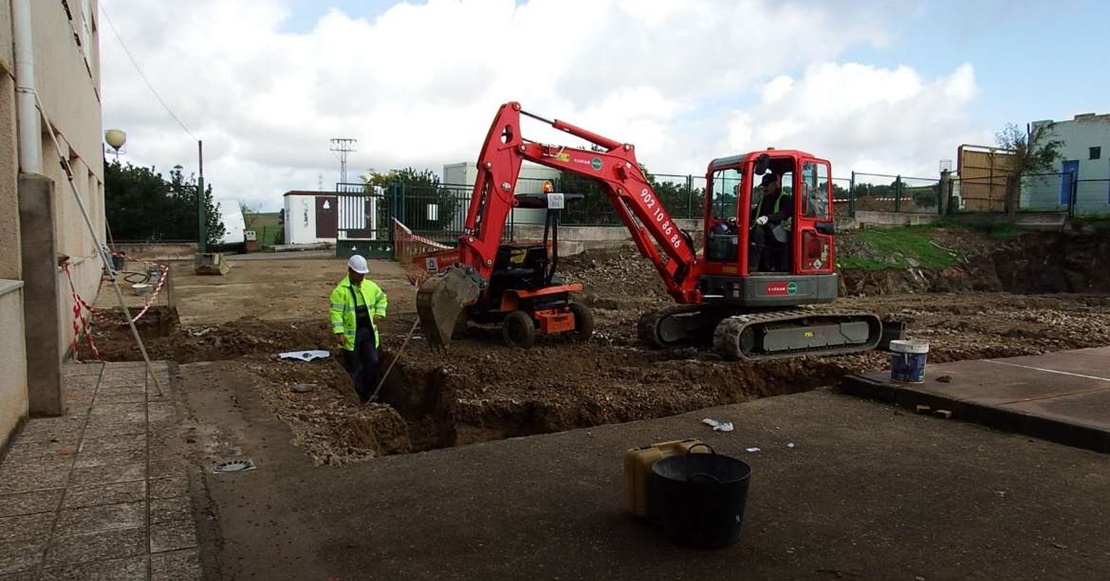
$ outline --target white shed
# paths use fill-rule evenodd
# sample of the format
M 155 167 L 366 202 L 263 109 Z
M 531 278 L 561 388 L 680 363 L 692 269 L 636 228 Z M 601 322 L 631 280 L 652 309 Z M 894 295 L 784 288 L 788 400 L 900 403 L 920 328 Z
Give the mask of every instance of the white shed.
M 284 194 L 284 208 L 285 244 L 309 244 L 323 242 L 335 243 L 338 235 L 338 197 L 335 192 L 317 191 L 289 191 Z

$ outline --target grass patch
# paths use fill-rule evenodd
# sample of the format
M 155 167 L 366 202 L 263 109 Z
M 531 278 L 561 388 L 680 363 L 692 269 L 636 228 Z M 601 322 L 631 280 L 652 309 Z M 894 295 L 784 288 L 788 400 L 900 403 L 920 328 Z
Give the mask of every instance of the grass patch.
M 932 244 L 931 233 L 937 229 L 933 226 L 914 226 L 888 229 L 872 228 L 862 229 L 853 233 L 853 241 L 848 252 L 837 257 L 841 268 L 871 270 L 918 268 L 935 269 L 944 269 L 957 264 L 957 257 L 947 251 Z
M 1087 215 L 1077 216 L 1072 219 L 1070 225 L 1073 230 L 1089 230 L 1099 234 L 1104 234 L 1110 232 L 1110 215 L 1106 214 L 1085 214 Z

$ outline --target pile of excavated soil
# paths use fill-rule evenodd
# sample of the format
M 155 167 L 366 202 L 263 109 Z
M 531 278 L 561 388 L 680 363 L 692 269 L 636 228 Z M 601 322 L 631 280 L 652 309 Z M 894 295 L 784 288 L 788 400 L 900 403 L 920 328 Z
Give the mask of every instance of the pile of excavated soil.
M 643 311 L 671 304 L 652 266 L 631 247 L 609 252 L 590 252 L 563 261 L 564 276 L 587 286 L 580 299 L 594 308 L 597 332 L 591 341 L 577 344 L 564 337 L 541 338 L 532 350 L 505 348 L 496 329 L 477 326 L 451 344 L 446 354 L 433 350 L 419 334 L 409 344 L 383 386 L 381 405 L 357 406 L 347 375 L 335 358 L 307 363 L 278 360 L 279 351 L 330 348 L 331 337 L 324 320 L 268 321 L 247 318 L 212 326 L 179 328 L 162 337 L 151 328 L 148 347 L 153 357 L 189 361 L 238 358 L 258 377 L 266 404 L 293 429 L 295 440 L 320 464 L 334 464 L 382 455 L 677 414 L 706 407 L 807 390 L 836 382 L 842 375 L 885 369 L 889 356 L 879 352 L 751 363 L 722 361 L 706 349 L 656 350 L 641 345 L 635 335 L 636 322 Z M 1046 286 L 1035 282 L 1041 272 L 1068 283 L 1049 287 L 1072 291 L 1107 287 L 1107 244 L 1099 240 L 1036 234 L 1004 242 L 961 245 L 953 234 L 944 234 L 946 248 L 976 248 L 948 272 L 900 271 L 843 274 L 852 291 L 834 305 L 836 309 L 866 311 L 906 323 L 908 336 L 930 341 L 929 362 L 1024 355 L 1110 344 L 1110 294 L 1019 294 Z M 383 323 L 383 368 L 394 360 L 415 315 L 399 313 Z M 124 328 L 99 328 L 96 337 L 108 359 L 139 359 Z M 297 384 L 313 384 L 306 394 L 293 390 Z
M 329 349 L 333 342 L 328 323 L 325 319 L 286 321 L 265 321 L 252 317 L 246 317 L 222 324 L 166 327 L 158 317 L 156 324 L 145 316 L 136 323 L 150 359 L 171 360 L 181 363 L 235 359 L 248 354 L 275 354 L 290 351 Z M 102 325 L 93 326 L 94 341 L 103 359 L 111 361 L 128 360 L 141 360 L 141 354 L 128 326 Z

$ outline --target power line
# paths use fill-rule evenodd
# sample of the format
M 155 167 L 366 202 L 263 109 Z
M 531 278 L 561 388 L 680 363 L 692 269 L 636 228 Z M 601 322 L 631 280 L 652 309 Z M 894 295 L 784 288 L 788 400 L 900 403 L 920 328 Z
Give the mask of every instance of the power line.
M 340 183 L 346 183 L 346 161 L 347 153 L 354 151 L 354 144 L 360 140 L 348 138 L 334 138 L 332 142 L 331 150 L 335 152 L 335 156 L 340 158 Z
M 195 139 L 199 140 L 185 125 L 178 117 L 162 98 L 153 86 L 142 70 L 115 27 L 104 6 L 103 0 L 98 3 L 101 12 L 107 21 L 111 30 L 125 53 L 129 58 L 139 75 L 153 94 L 170 115 L 181 127 L 186 133 Z

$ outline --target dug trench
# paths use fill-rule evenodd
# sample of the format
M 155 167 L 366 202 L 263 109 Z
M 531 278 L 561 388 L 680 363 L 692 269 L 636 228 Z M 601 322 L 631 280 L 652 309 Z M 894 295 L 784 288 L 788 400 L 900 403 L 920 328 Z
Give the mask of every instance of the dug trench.
M 753 363 L 724 361 L 703 349 L 659 350 L 643 347 L 635 337 L 635 323 L 643 312 L 670 303 L 651 266 L 630 249 L 588 253 L 565 260 L 562 270 L 569 279 L 585 283 L 587 289 L 579 298 L 594 309 L 597 331 L 589 342 L 577 343 L 564 338 L 547 338 L 528 351 L 503 346 L 495 329 L 473 326 L 465 336 L 452 342 L 446 354 L 435 351 L 418 334 L 400 350 L 416 316 L 399 308 L 382 323 L 382 371 L 389 369 L 376 404 L 357 405 L 349 377 L 335 357 L 308 362 L 277 358 L 284 351 L 330 348 L 328 323 L 321 319 L 275 321 L 243 318 L 218 325 L 181 326 L 171 311 L 145 317 L 140 326 L 150 357 L 185 363 L 222 360 L 257 377 L 256 389 L 270 411 L 291 427 L 294 441 L 319 464 L 336 464 L 394 454 L 673 415 L 703 408 L 834 385 L 843 375 L 885 369 L 889 355 L 878 352 L 819 358 L 811 357 Z M 845 271 L 840 308 L 864 310 L 905 323 L 909 336 L 930 341 L 929 362 L 1023 355 L 1110 344 L 1110 295 L 1106 295 L 1110 245 L 1092 238 L 1045 239 L 1047 235 L 1028 235 L 1001 243 L 983 243 L 980 253 L 961 256 L 960 265 L 942 270 Z M 135 360 L 140 356 L 124 327 L 99 327 L 93 335 L 104 359 Z M 1067 283 L 1048 286 L 1039 281 L 1044 274 Z M 1053 294 L 1022 294 L 1046 290 L 1066 291 Z

